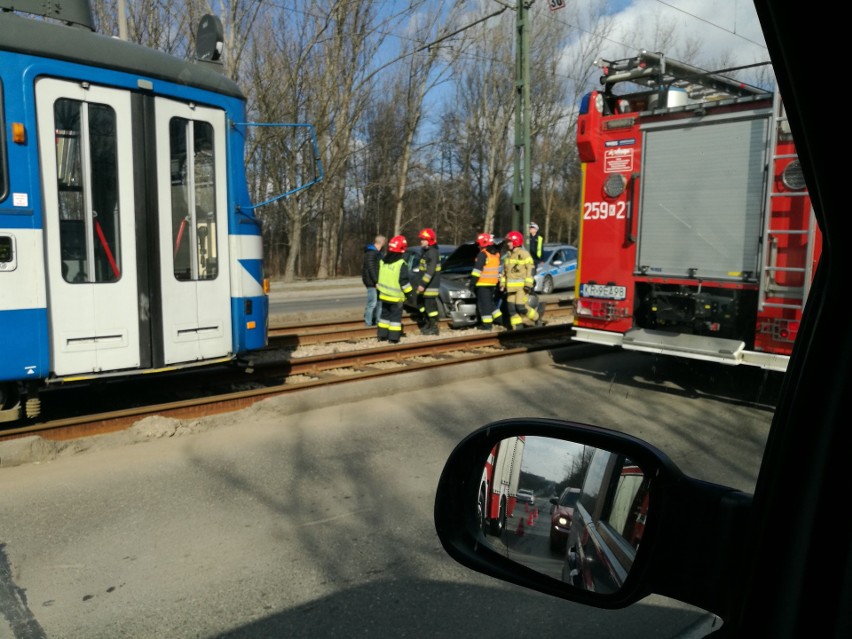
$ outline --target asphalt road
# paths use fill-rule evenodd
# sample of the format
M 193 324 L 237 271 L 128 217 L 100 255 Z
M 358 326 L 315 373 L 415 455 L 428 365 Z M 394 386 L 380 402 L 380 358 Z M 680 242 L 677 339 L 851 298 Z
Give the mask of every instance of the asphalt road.
M 141 443 L 121 445 L 105 437 L 70 443 L 56 458 L 6 468 L 7 451 L 0 452 L 0 638 L 186 638 L 353 637 L 567 637 L 654 639 L 675 636 L 703 617 L 698 610 L 654 595 L 627 609 L 611 611 L 588 608 L 515 587 L 464 568 L 445 555 L 435 534 L 432 517 L 436 485 L 445 459 L 460 438 L 484 423 L 509 416 L 559 417 L 608 426 L 637 435 L 666 451 L 687 473 L 747 490 L 753 487 L 772 412 L 749 404 L 761 394 L 751 370 L 714 380 L 702 364 L 686 365 L 649 356 L 610 351 L 587 360 L 561 359 L 560 352 L 520 356 L 443 371 L 424 371 L 267 400 L 239 413 L 189 422 L 151 419 L 136 426 Z M 20 446 L 39 446 L 36 437 Z
M 269 295 L 270 305 L 270 317 L 273 323 L 289 323 L 310 320 L 323 321 L 337 318 L 354 319 L 362 317 L 366 300 L 366 291 L 359 277 L 325 280 L 315 280 L 291 282 L 273 281 Z M 568 300 L 574 291 L 559 291 L 551 295 L 540 297 L 549 304 L 554 304 L 561 300 Z
M 301 281 L 289 283 L 278 281 L 272 281 L 269 297 L 270 307 L 270 317 L 283 322 L 293 318 L 299 319 L 313 317 L 323 319 L 331 319 L 337 317 L 353 318 L 362 317 L 366 300 L 366 293 L 360 277 L 326 280 Z

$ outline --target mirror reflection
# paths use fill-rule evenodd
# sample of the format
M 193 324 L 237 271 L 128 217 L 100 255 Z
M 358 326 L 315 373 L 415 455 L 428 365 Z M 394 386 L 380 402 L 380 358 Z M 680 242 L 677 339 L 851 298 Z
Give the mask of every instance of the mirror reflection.
M 627 577 L 643 534 L 647 513 L 650 480 L 633 461 L 619 453 L 552 438 L 519 436 L 503 440 L 491 450 L 484 466 L 477 503 L 477 515 L 487 545 L 516 562 L 581 589 L 606 594 L 617 592 Z

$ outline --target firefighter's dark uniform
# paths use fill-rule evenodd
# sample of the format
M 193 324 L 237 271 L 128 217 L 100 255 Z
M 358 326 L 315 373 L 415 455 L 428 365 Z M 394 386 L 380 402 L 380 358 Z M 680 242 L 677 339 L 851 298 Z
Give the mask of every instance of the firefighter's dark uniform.
M 481 324 L 477 327 L 484 330 L 491 330 L 495 321 L 499 320 L 502 316 L 502 312 L 497 305 L 496 292 L 500 279 L 501 259 L 499 247 L 492 244 L 481 249 L 476 258 L 471 276 L 474 284 Z
M 539 313 L 534 307 L 527 307 L 528 293 L 532 291 L 534 280 L 533 276 L 534 268 L 533 257 L 521 246 L 517 246 L 506 253 L 503 259 L 503 269 L 501 277 L 502 288 L 507 291 L 507 310 L 510 316 L 511 327 L 515 329 L 522 328 L 524 317 L 535 323 L 539 322 Z
M 419 285 L 425 289 L 417 294 L 417 303 L 420 316 L 421 334 L 438 334 L 438 321 L 439 313 L 437 300 L 439 293 L 440 275 L 441 267 L 438 246 L 433 244 L 428 246 L 422 247 L 422 251 L 419 266 L 421 278 Z
M 406 297 L 414 289 L 410 283 L 407 263 L 403 258 L 403 253 L 389 252 L 381 259 L 377 286 L 379 299 L 381 304 L 381 312 L 377 332 L 377 338 L 381 341 L 388 341 L 392 343 L 398 343 L 402 335 L 403 304 Z

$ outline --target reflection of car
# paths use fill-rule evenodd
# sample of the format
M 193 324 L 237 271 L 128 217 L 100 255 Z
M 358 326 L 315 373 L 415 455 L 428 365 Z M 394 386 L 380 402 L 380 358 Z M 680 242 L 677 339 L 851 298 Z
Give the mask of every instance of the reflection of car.
M 573 514 L 573 519 L 566 542 L 567 550 L 561 579 L 581 589 L 608 594 L 617 592 L 623 584 L 631 568 L 644 531 L 648 502 L 648 490 L 649 480 L 636 465 L 621 455 L 597 448 L 592 457 Z
M 577 269 L 577 248 L 567 244 L 545 244 L 542 249 L 542 259 L 538 266 L 534 279 L 535 280 L 534 291 L 549 294 L 557 290 L 570 289 L 574 287 Z
M 549 499 L 552 504 L 550 530 L 550 546 L 552 551 L 557 552 L 563 552 L 566 547 L 566 543 L 574 513 L 575 506 L 580 493 L 580 489 L 575 487 L 566 487 L 558 498 L 556 497 Z
M 533 490 L 528 489 L 518 489 L 516 497 L 518 502 L 525 502 L 531 505 L 535 505 L 535 499 Z
M 476 433 L 467 436 L 450 458 L 437 491 L 435 521 L 442 544 L 455 559 L 491 576 L 579 603 L 602 608 L 624 608 L 658 593 L 711 612 L 701 630 L 719 637 L 768 637 L 790 639 L 806 636 L 817 619 L 827 637 L 849 636 L 849 611 L 852 607 L 852 576 L 844 563 L 832 570 L 849 555 L 852 528 L 836 524 L 838 511 L 848 504 L 850 431 L 848 426 L 852 380 L 852 332 L 847 309 L 852 263 L 844 254 L 849 235 L 848 192 L 834 159 L 838 130 L 826 125 L 825 94 L 813 88 L 830 86 L 836 70 L 822 63 L 823 52 L 806 44 L 801 34 L 819 32 L 823 42 L 842 38 L 843 21 L 826 21 L 820 12 L 804 11 L 796 3 L 754 0 L 786 108 L 784 124 L 792 130 L 815 216 L 824 238 L 823 249 L 771 423 L 753 495 L 672 472 L 666 456 L 646 446 L 643 460 L 634 437 L 575 424 L 546 427 L 528 423 L 501 431 L 487 430 L 496 439 L 534 433 L 622 451 L 653 473 L 646 528 L 630 578 L 615 595 L 603 595 L 557 584 L 547 575 L 531 576 L 527 566 L 513 566 L 467 531 L 471 498 L 455 512 L 451 507 L 461 485 L 473 485 L 485 454 L 474 446 Z M 662 636 L 653 629 L 657 617 L 632 615 L 630 635 Z M 688 428 L 690 418 L 659 415 L 661 426 Z M 571 618 L 602 623 L 597 615 L 572 608 Z M 748 386 L 759 398 L 766 376 Z M 717 373 L 733 378 L 736 367 L 719 366 Z M 819 589 L 806 587 L 819 574 Z M 719 407 L 730 417 L 736 406 Z M 639 400 L 642 410 L 656 410 Z M 769 127 L 775 115 L 767 113 Z M 480 445 L 494 445 L 486 439 Z

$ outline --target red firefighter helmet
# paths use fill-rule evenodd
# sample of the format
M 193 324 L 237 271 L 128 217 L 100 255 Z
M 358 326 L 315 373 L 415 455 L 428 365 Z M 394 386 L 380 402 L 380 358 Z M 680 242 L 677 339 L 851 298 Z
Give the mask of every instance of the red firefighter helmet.
M 493 236 L 489 233 L 482 233 L 477 236 L 476 241 L 479 246 L 483 248 L 493 244 Z
M 523 242 L 523 237 L 521 233 L 517 231 L 511 231 L 507 234 L 505 239 L 509 242 L 512 248 L 522 246 Z
M 407 239 L 403 235 L 399 235 L 392 237 L 388 244 L 388 252 L 395 253 L 403 253 L 407 248 Z
M 436 235 L 434 230 L 430 228 L 425 228 L 420 231 L 418 238 L 420 239 L 424 239 L 428 241 L 428 245 L 432 245 L 436 244 Z

